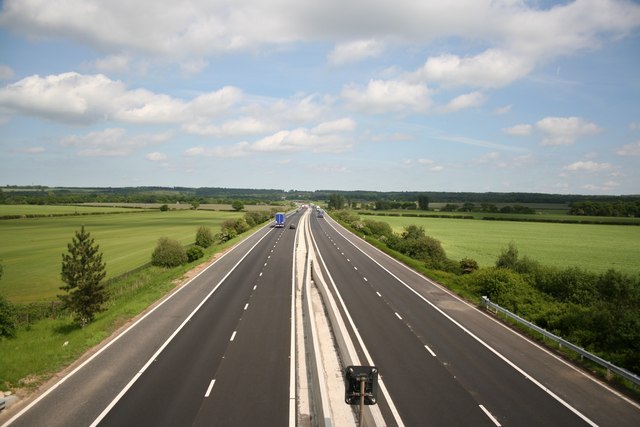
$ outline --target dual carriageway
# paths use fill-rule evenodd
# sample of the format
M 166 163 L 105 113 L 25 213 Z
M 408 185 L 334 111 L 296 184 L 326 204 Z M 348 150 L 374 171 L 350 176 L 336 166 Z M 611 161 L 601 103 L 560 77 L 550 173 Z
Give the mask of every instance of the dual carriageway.
M 375 365 L 380 373 L 379 424 L 391 426 L 530 426 L 639 425 L 640 407 L 464 302 L 426 278 L 411 271 L 341 228 L 328 215 L 320 218 L 303 209 L 287 218 L 287 224 L 296 224 L 296 229 L 265 227 L 244 240 L 95 351 L 91 353 L 32 401 L 16 409 L 4 426 L 62 425 L 115 426 L 314 426 L 314 415 L 300 413 L 299 365 L 305 361 L 297 356 L 296 317 L 301 315 L 296 308 L 298 278 L 303 274 L 295 258 L 307 228 L 311 238 L 304 246 L 314 251 L 329 290 L 339 303 L 339 314 L 363 364 Z

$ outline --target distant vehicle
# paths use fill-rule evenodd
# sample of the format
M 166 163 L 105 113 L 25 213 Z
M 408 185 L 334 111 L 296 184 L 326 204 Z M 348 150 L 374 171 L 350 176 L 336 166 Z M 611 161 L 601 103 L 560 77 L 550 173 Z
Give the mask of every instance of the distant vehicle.
M 275 227 L 278 228 L 283 228 L 285 225 L 285 214 L 282 212 L 277 212 L 275 215 Z
M 296 229 L 296 225 L 292 223 L 292 224 L 289 225 L 289 229 Z
M 323 218 L 324 216 L 324 211 L 322 209 L 318 208 L 317 211 L 317 218 Z

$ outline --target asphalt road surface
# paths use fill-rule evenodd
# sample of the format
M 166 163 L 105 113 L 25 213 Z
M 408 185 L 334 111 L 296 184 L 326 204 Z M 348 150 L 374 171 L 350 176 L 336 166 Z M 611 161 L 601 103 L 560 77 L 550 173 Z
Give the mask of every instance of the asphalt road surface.
M 397 411 L 395 417 L 384 401 L 379 404 L 388 425 L 433 426 L 463 425 L 476 426 L 533 426 L 636 425 L 640 418 L 640 410 L 634 405 L 518 335 L 416 274 L 345 232 L 330 219 L 312 217 L 311 228 L 321 256 L 350 317 L 357 331 L 369 353 L 369 363 L 377 367 Z
M 295 229 L 265 227 L 244 241 L 155 306 L 104 345 L 90 353 L 50 384 L 48 390 L 0 417 L 0 425 L 11 416 L 11 426 L 247 426 L 294 426 L 296 418 L 292 297 L 294 286 Z M 332 291 L 338 299 L 360 357 L 379 369 L 382 382 L 379 405 L 387 425 L 426 426 L 585 426 L 636 426 L 640 418 L 639 407 L 425 278 L 413 272 L 339 228 L 330 218 L 311 217 L 310 223 L 326 277 L 330 277 Z M 300 221 L 299 213 L 288 218 L 287 225 Z

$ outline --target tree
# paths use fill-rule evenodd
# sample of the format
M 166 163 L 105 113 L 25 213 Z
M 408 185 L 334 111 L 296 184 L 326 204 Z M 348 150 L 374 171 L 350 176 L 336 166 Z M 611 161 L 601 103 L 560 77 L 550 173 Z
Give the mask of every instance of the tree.
M 509 245 L 507 249 L 503 249 L 501 253 L 496 262 L 496 268 L 506 268 L 510 269 L 515 270 L 518 262 L 518 250 L 513 240 Z
M 234 200 L 231 205 L 232 205 L 232 208 L 236 211 L 241 211 L 244 207 L 244 205 L 242 201 L 238 200 Z
M 345 202 L 345 197 L 339 194 L 331 194 L 329 198 L 328 207 L 330 209 L 336 210 L 340 210 L 344 208 Z
M 426 195 L 422 194 L 418 196 L 418 206 L 419 210 L 423 210 L 425 211 L 429 209 L 429 197 Z
M 186 251 L 182 244 L 176 240 L 170 239 L 166 237 L 161 237 L 159 240 L 157 245 L 152 254 L 152 265 L 170 268 L 188 263 L 188 259 Z
M 214 236 L 210 228 L 204 226 L 200 226 L 197 230 L 195 244 L 203 248 L 207 248 L 213 244 L 214 240 Z
M 4 296 L 0 294 L 0 337 L 15 337 L 16 333 L 15 322 L 15 308 L 11 302 L 7 300 Z M 0 279 L 3 274 L 3 268 L 0 263 Z
M 80 231 L 76 231 L 75 236 L 68 245 L 68 254 L 62 254 L 61 280 L 67 284 L 59 288 L 68 293 L 60 296 L 64 306 L 73 312 L 75 320 L 83 327 L 94 320 L 95 314 L 104 310 L 102 305 L 108 300 L 108 294 L 105 286 L 101 282 L 106 275 L 106 265 L 102 260 L 102 254 L 99 250 L 99 246 L 85 229 L 83 224 Z

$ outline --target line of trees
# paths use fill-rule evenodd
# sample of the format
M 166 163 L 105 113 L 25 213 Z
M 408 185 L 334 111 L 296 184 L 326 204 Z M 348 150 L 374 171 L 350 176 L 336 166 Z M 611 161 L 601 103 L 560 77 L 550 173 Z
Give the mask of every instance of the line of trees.
M 571 215 L 599 216 L 630 217 L 640 217 L 640 201 L 619 201 L 613 202 L 599 201 L 583 201 L 572 203 L 568 213 Z
M 535 209 L 520 205 L 508 205 L 498 208 L 495 204 L 489 203 L 481 203 L 479 206 L 470 202 L 466 202 L 461 206 L 457 204 L 448 203 L 439 210 L 446 212 L 483 212 L 490 213 L 523 214 L 534 214 L 536 213 Z

